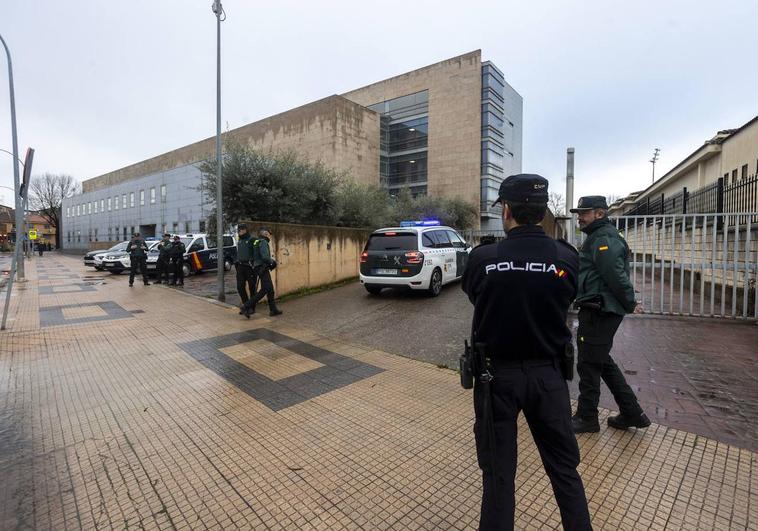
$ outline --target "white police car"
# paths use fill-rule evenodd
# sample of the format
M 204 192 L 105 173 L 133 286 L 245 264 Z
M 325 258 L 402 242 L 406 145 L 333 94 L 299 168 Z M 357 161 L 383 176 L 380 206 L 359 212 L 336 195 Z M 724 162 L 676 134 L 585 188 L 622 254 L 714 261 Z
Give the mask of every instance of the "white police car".
M 370 294 L 379 294 L 384 287 L 404 287 L 416 290 L 425 290 L 429 296 L 438 296 L 443 285 L 460 278 L 466 266 L 471 248 L 459 234 L 452 228 L 440 225 L 438 221 L 417 221 L 415 222 L 404 222 L 398 227 L 380 229 L 372 233 L 360 257 L 360 281 Z
M 131 268 L 130 255 L 125 251 L 126 245 L 124 249 L 118 251 L 110 252 L 102 258 L 102 267 L 113 274 L 121 274 L 122 272 Z M 155 247 L 161 241 L 156 239 L 149 239 L 144 241 L 149 250 Z

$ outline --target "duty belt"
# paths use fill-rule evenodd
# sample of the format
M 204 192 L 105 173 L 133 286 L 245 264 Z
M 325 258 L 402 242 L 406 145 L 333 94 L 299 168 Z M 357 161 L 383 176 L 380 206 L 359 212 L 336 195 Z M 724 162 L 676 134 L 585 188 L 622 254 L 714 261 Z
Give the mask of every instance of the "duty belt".
M 534 359 L 510 360 L 492 360 L 492 367 L 496 373 L 499 369 L 528 368 L 548 366 L 558 367 L 558 362 L 557 358 L 538 358 Z

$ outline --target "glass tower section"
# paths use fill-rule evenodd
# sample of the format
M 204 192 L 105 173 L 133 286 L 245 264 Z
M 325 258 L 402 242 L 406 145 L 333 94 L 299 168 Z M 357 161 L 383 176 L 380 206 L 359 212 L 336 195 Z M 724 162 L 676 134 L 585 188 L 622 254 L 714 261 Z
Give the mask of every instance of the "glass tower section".
M 427 191 L 428 113 L 428 92 L 427 90 L 371 105 L 368 108 L 381 114 L 380 163 L 380 184 L 395 196 L 402 188 L 409 188 L 413 196 L 426 195 Z

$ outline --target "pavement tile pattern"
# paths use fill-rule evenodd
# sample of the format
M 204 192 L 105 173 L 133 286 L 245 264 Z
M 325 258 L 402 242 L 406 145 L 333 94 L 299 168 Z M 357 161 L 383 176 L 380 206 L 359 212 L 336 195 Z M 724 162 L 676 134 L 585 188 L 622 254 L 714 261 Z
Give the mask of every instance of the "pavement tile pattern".
M 127 288 L 125 278 L 109 278 L 93 292 L 40 294 L 37 286 L 53 286 L 60 280 L 40 280 L 32 267 L 27 268 L 29 280 L 13 296 L 9 332 L 0 335 L 0 529 L 85 529 L 138 527 L 152 529 L 476 529 L 480 499 L 480 476 L 473 447 L 471 394 L 461 389 L 452 371 L 371 348 L 324 337 L 306 326 L 260 317 L 247 321 L 236 310 L 205 302 L 161 286 Z M 755 529 L 758 525 L 758 460 L 753 452 L 656 423 L 644 431 L 615 432 L 579 436 L 584 479 L 595 529 Z M 220 353 L 270 382 L 280 383 L 294 377 L 342 364 L 341 372 L 373 366 L 375 374 L 359 373 L 356 380 L 276 409 L 240 387 L 238 377 L 204 365 L 201 359 L 214 359 Z M 516 528 L 521 529 L 560 529 L 560 522 L 550 485 L 524 420 L 520 420 Z M 86 313 L 53 326 L 41 326 L 44 308 L 102 308 L 106 299 L 129 313 L 121 319 L 80 321 Z M 47 255 L 35 262 L 78 268 L 75 258 Z M 187 345 L 211 347 L 186 350 Z

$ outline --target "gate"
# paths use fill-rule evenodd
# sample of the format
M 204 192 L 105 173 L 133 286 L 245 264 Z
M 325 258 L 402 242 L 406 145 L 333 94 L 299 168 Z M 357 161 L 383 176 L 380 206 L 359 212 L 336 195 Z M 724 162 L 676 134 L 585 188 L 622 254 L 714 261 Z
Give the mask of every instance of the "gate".
M 612 219 L 631 248 L 630 276 L 644 311 L 653 314 L 717 317 L 754 320 L 758 318 L 758 299 L 755 294 L 758 280 L 758 212 L 748 213 L 646 215 L 623 216 Z

